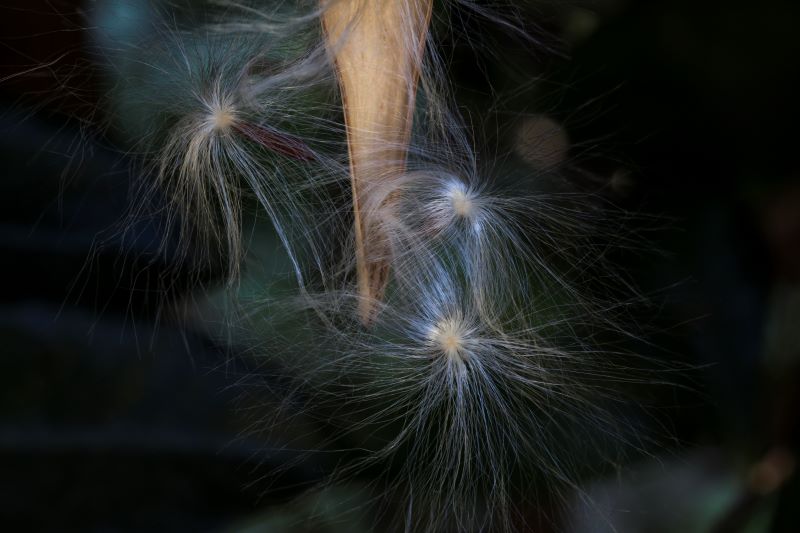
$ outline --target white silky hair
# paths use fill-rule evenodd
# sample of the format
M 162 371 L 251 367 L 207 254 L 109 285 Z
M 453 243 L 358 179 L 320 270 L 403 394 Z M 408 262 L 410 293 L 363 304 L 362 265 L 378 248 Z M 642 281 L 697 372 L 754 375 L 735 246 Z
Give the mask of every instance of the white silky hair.
M 301 2 L 239 3 L 219 0 L 220 19 L 199 29 L 164 32 L 159 39 L 130 48 L 138 57 L 137 75 L 124 78 L 126 106 L 146 108 L 155 126 L 147 126 L 140 145 L 155 189 L 168 192 L 170 225 L 178 225 L 185 245 L 224 258 L 228 282 L 235 285 L 247 254 L 242 228 L 247 212 L 268 216 L 287 255 L 296 283 L 296 294 L 257 306 L 249 318 L 267 338 L 253 348 L 260 358 L 278 361 L 297 390 L 322 414 L 370 453 L 338 471 L 352 475 L 374 464 L 393 465 L 387 498 L 401 501 L 402 529 L 430 531 L 520 528 L 522 507 L 542 485 L 556 492 L 578 486 L 577 469 L 589 439 L 609 440 L 612 450 L 628 449 L 636 441 L 614 409 L 624 400 L 619 385 L 648 380 L 592 339 L 594 329 L 622 331 L 614 312 L 628 302 L 599 299 L 590 270 L 604 267 L 596 237 L 605 215 L 593 195 L 547 184 L 557 169 L 527 169 L 524 182 L 513 184 L 480 160 L 465 122 L 457 112 L 433 31 L 427 36 L 411 138 L 408 147 L 406 160 L 388 166 L 406 170 L 374 177 L 362 203 L 367 239 L 385 239 L 369 260 L 389 263 L 388 286 L 373 323 L 367 327 L 356 318 L 359 298 L 354 281 L 355 257 L 346 138 L 331 58 L 318 19 L 331 3 Z M 459 3 L 522 35 L 521 27 L 475 2 Z
M 341 149 L 343 127 L 337 124 L 337 111 L 332 103 L 333 77 L 322 45 L 306 49 L 308 38 L 260 35 L 256 38 L 205 27 L 195 30 L 161 30 L 148 42 L 131 45 L 126 52 L 138 58 L 112 90 L 117 96 L 112 114 L 126 116 L 137 110 L 145 112 L 133 122 L 136 141 L 131 151 L 141 153 L 142 173 L 155 175 L 154 190 L 166 192 L 169 203 L 166 229 L 178 227 L 183 250 L 195 250 L 195 260 L 224 258 L 227 281 L 235 284 L 246 252 L 242 232 L 243 216 L 268 215 L 290 259 L 297 282 L 301 287 L 309 270 L 320 272 L 326 253 L 316 248 L 325 241 L 313 232 L 340 219 L 341 190 L 346 182 L 346 163 Z M 140 206 L 136 205 L 131 216 L 143 216 Z
M 414 530 L 437 531 L 457 523 L 457 529 L 508 528 L 519 522 L 520 502 L 517 498 L 531 497 L 525 483 L 558 491 L 576 487 L 574 470 L 589 439 L 599 446 L 602 440 L 614 448 L 629 448 L 635 442 L 626 425 L 613 412 L 622 395 L 609 386 L 637 380 L 630 367 L 617 366 L 605 358 L 607 354 L 570 335 L 567 316 L 542 319 L 534 309 L 524 318 L 505 319 L 504 301 L 477 302 L 468 282 L 452 272 L 452 265 L 432 262 L 416 280 L 416 291 L 389 290 L 374 324 L 366 331 L 355 318 L 358 297 L 353 294 L 318 294 L 310 308 L 316 311 L 330 304 L 329 314 L 340 317 L 336 325 L 321 323 L 314 312 L 282 350 L 292 354 L 291 361 L 283 361 L 301 392 L 324 414 L 325 420 L 356 440 L 370 454 L 341 471 L 348 475 L 375 464 L 395 465 L 397 479 L 388 480 L 395 498 L 407 498 L 415 509 L 405 526 Z M 277 313 L 262 317 L 278 331 L 286 331 L 287 314 Z

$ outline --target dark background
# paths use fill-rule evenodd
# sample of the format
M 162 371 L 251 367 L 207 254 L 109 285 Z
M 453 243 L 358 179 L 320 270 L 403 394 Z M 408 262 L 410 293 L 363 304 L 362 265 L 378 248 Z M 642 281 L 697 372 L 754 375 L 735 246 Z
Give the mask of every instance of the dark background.
M 498 91 L 515 82 L 513 71 L 537 70 L 547 77 L 544 110 L 563 125 L 573 143 L 570 155 L 608 182 L 618 205 L 651 218 L 644 236 L 650 253 L 625 256 L 624 266 L 653 303 L 643 317 L 652 356 L 686 364 L 685 382 L 660 404 L 673 441 L 662 443 L 652 459 L 634 464 L 630 478 L 592 481 L 589 487 L 601 502 L 631 511 L 609 519 L 622 531 L 793 531 L 800 526 L 800 476 L 791 474 L 798 447 L 798 383 L 800 363 L 800 177 L 797 155 L 800 82 L 800 3 L 788 1 L 599 0 L 558 6 L 538 4 L 524 12 L 540 16 L 541 53 L 513 55 L 521 45 L 483 22 L 465 21 L 466 32 L 477 31 L 509 53 L 484 59 L 483 74 L 475 74 L 473 50 L 463 50 L 454 36 L 452 75 L 466 101 L 486 92 L 488 77 Z M 0 146 L 3 174 L 0 184 L 0 518 L 5 530 L 213 530 L 250 527 L 262 531 L 285 531 L 303 511 L 303 503 L 284 504 L 322 471 L 310 461 L 267 483 L 265 476 L 289 460 L 276 441 L 245 434 L 253 403 L 245 393 L 249 369 L 235 357 L 237 346 L 224 346 L 174 319 L 198 279 L 212 285 L 219 273 L 190 271 L 160 233 L 158 219 L 141 220 L 123 233 L 115 231 L 131 199 L 131 159 L 115 146 L 114 133 L 103 128 L 102 75 L 87 26 L 94 3 L 6 0 L 0 8 Z M 323 516 L 312 531 L 357 531 L 352 523 L 326 522 Z M 573 531 L 607 531 L 597 520 L 573 523 Z

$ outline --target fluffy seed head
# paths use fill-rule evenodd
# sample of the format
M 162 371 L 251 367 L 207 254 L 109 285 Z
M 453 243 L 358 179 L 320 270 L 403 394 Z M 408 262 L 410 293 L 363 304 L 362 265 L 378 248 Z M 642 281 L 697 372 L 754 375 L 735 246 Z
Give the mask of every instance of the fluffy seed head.
M 448 195 L 455 215 L 464 218 L 472 218 L 475 212 L 474 199 L 472 194 L 461 183 L 453 183 L 448 190 Z
M 458 316 L 445 318 L 440 320 L 430 330 L 428 338 L 437 350 L 446 357 L 449 362 L 462 364 L 468 361 L 471 356 L 469 349 L 472 339 L 472 333 L 470 330 Z
M 226 103 L 214 103 L 209 108 L 209 114 L 207 120 L 210 127 L 217 132 L 226 133 L 235 122 L 237 117 L 235 108 L 231 105 Z

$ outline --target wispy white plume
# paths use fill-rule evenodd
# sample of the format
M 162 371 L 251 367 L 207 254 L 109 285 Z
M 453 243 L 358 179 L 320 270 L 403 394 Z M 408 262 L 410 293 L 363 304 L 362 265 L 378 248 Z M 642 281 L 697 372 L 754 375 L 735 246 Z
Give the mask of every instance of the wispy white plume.
M 578 486 L 580 466 L 612 459 L 637 441 L 620 411 L 626 384 L 648 382 L 638 363 L 604 347 L 601 338 L 626 331 L 620 310 L 633 298 L 607 289 L 628 286 L 604 259 L 611 247 L 626 244 L 627 237 L 608 224 L 602 198 L 573 186 L 562 173 L 569 143 L 562 131 L 557 155 L 544 160 L 524 151 L 521 164 L 511 169 L 507 154 L 477 150 L 473 133 L 459 113 L 435 26 L 453 20 L 437 10 L 477 12 L 531 44 L 517 12 L 491 11 L 480 2 L 436 2 L 428 32 L 427 4 L 413 0 L 332 0 L 328 2 L 215 2 L 213 23 L 192 29 L 157 33 L 157 39 L 128 48 L 133 60 L 118 83 L 120 115 L 143 109 L 140 147 L 151 171 L 152 186 L 170 197 L 169 214 L 192 249 L 206 250 L 201 260 L 224 258 L 229 281 L 237 280 L 247 253 L 242 229 L 246 216 L 268 216 L 285 251 L 297 282 L 294 294 L 258 303 L 245 325 L 263 338 L 252 351 L 284 373 L 289 386 L 277 403 L 283 407 L 303 396 L 303 417 L 323 419 L 362 453 L 335 472 L 352 475 L 377 465 L 385 470 L 383 495 L 401 517 L 397 529 L 415 531 L 527 529 L 525 511 L 542 491 L 555 494 Z M 376 24 L 375 6 L 403 19 L 414 30 L 392 36 L 392 51 L 348 47 L 349 39 L 379 39 L 380 32 L 359 32 L 359 20 Z M 268 428 L 298 420 L 278 409 Z M 377 81 L 385 66 L 390 81 Z

